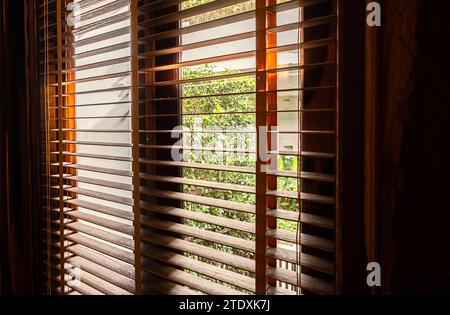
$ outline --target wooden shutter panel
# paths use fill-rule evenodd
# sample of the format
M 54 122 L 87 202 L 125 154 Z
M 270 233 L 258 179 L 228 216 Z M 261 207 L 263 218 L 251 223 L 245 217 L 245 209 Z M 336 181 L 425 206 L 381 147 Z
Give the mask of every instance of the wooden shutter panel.
M 77 1 L 79 11 L 73 11 L 82 21 L 74 27 L 70 27 L 67 22 L 69 1 L 44 1 L 40 2 L 41 58 L 41 75 L 43 102 L 43 141 L 45 168 L 44 180 L 46 188 L 45 202 L 47 213 L 45 219 L 45 255 L 48 293 L 75 294 L 130 294 L 135 293 L 133 205 L 131 118 L 131 72 L 130 1 Z
M 170 138 L 173 128 L 191 121 L 194 114 L 209 115 L 208 111 L 195 113 L 189 108 L 197 97 L 207 99 L 205 95 L 195 95 L 195 88 L 208 82 L 232 80 L 243 76 L 254 77 L 254 70 L 247 73 L 222 74 L 214 78 L 207 78 L 207 73 L 200 72 L 197 77 L 193 77 L 184 69 L 240 58 L 252 58 L 254 51 L 243 51 L 225 56 L 219 52 L 200 60 L 188 55 L 199 47 L 254 38 L 254 32 L 249 28 L 245 35 L 240 32 L 231 34 L 225 39 L 213 38 L 199 41 L 195 36 L 208 27 L 220 28 L 226 20 L 250 24 L 254 13 L 246 1 L 216 1 L 190 8 L 161 2 L 148 3 L 139 8 L 141 13 L 140 24 L 143 28 L 139 39 L 145 43 L 140 51 L 143 89 L 141 97 L 140 126 L 141 133 L 141 196 L 143 255 L 143 282 L 147 289 L 161 293 L 167 293 L 166 288 L 159 283 L 169 283 L 176 288 L 187 287 L 190 293 L 225 294 L 240 294 L 254 292 L 254 261 L 250 258 L 254 250 L 254 243 L 234 235 L 228 235 L 219 231 L 231 230 L 237 233 L 254 233 L 254 224 L 220 216 L 208 211 L 199 212 L 194 210 L 202 207 L 219 209 L 226 212 L 254 216 L 254 205 L 215 197 L 207 193 L 219 189 L 229 195 L 232 191 L 238 194 L 251 194 L 255 188 L 234 183 L 223 183 L 197 178 L 194 173 L 200 171 L 254 175 L 254 168 L 203 163 L 190 158 L 175 162 L 171 156 L 172 146 L 179 140 Z M 220 10 L 232 6 L 239 11 L 240 18 L 220 17 Z M 144 281 L 147 275 L 157 276 L 159 281 Z M 183 152 L 189 150 L 187 142 L 178 146 Z M 228 109 L 226 115 L 235 115 L 233 109 Z M 252 109 L 244 115 L 255 115 Z M 228 253 L 220 247 L 228 247 Z M 207 225 L 211 230 L 201 229 Z M 245 254 L 238 256 L 237 250 Z M 197 194 L 193 190 L 204 191 Z
M 138 39 L 143 42 L 140 50 L 141 88 L 140 102 L 141 158 L 140 171 L 144 274 L 151 274 L 163 281 L 201 293 L 215 294 L 222 293 L 296 294 L 299 279 L 304 293 L 334 294 L 334 233 L 336 137 L 336 5 L 334 1 L 317 1 L 287 1 L 283 3 L 260 1 L 214 1 L 187 8 L 179 1 L 159 1 L 144 3 L 139 7 L 141 32 Z M 193 128 L 179 132 L 181 144 L 170 137 L 173 127 L 191 122 L 193 116 L 204 122 L 225 115 L 231 121 L 237 117 L 251 117 L 248 129 L 241 132 L 256 136 L 257 127 L 276 125 L 278 115 L 299 117 L 298 124 L 279 130 L 279 135 L 298 135 L 299 149 L 267 149 L 272 156 L 302 157 L 299 171 L 278 168 L 263 172 L 259 171 L 261 164 L 237 165 L 192 158 L 196 153 L 213 149 L 217 155 L 241 153 L 256 156 L 258 145 L 236 149 L 191 145 L 188 140 L 200 133 L 210 135 L 221 130 L 202 131 Z M 245 110 L 229 108 L 209 113 L 204 102 L 226 104 L 221 99 L 243 100 L 250 97 L 254 106 Z M 284 109 L 277 106 L 280 94 L 298 94 L 303 101 L 293 108 Z M 235 71 L 201 72 L 202 67 L 244 64 L 244 59 L 253 64 L 247 68 L 237 65 Z M 282 75 L 297 73 L 300 79 L 295 87 L 277 86 Z M 300 192 L 282 190 L 277 183 L 282 178 L 300 182 Z M 288 65 L 277 63 L 277 55 L 300 52 L 298 62 Z M 301 235 L 276 225 L 279 220 L 294 222 L 301 221 Z M 247 77 L 254 85 L 246 91 L 233 91 L 233 84 Z M 299 29 L 298 41 L 278 44 L 276 39 Z M 301 202 L 301 213 L 283 209 L 279 201 Z M 294 12 L 302 12 L 296 21 L 278 22 L 276 16 Z M 184 160 L 175 161 L 169 156 L 173 147 L 188 155 Z M 160 293 L 167 293 L 165 288 L 154 282 L 145 284 Z M 201 86 L 213 86 L 212 90 L 197 94 Z M 296 243 L 301 242 L 301 255 L 297 258 Z M 189 105 L 194 102 L 200 104 L 194 112 Z M 301 277 L 296 272 L 298 262 L 302 267 Z M 228 90 L 219 90 L 220 83 L 227 85 Z M 238 196 L 246 196 L 243 201 L 232 201 Z M 222 14 L 233 7 L 233 14 Z M 217 175 L 217 179 L 208 176 L 212 171 Z M 267 138 L 274 132 L 268 131 Z
M 288 1 L 284 3 L 267 7 L 264 0 L 257 9 L 257 18 L 262 26 L 257 33 L 257 48 L 260 52 L 257 56 L 257 64 L 261 71 L 260 96 L 257 100 L 259 126 L 267 126 L 268 152 L 272 161 L 277 161 L 269 167 L 269 172 L 261 172 L 257 185 L 260 200 L 257 204 L 257 212 L 260 216 L 257 225 L 261 232 L 265 231 L 266 241 L 257 234 L 258 251 L 267 255 L 267 266 L 261 266 L 261 274 L 265 272 L 267 278 L 257 277 L 261 282 L 260 292 L 266 289 L 269 294 L 292 294 L 294 290 L 298 293 L 333 294 L 335 291 L 334 285 L 335 237 L 335 195 L 337 100 L 336 34 L 337 22 L 337 5 L 335 1 Z M 298 42 L 286 45 L 276 42 L 285 39 L 273 35 L 273 31 L 282 33 L 299 27 Z M 298 21 L 286 25 L 281 18 L 283 11 L 298 10 Z M 279 60 L 284 52 L 297 53 L 298 61 L 284 66 Z M 280 159 L 295 159 L 298 166 L 297 171 L 281 169 Z M 287 86 L 282 73 L 297 73 L 297 87 Z M 284 209 L 282 204 L 289 200 L 295 200 L 298 206 L 297 213 Z M 286 138 L 295 136 L 298 142 L 297 149 L 283 147 Z M 300 222 L 297 231 L 290 231 L 283 228 L 283 221 Z M 297 182 L 297 189 L 288 189 L 281 187 L 288 178 L 295 178 Z M 293 125 L 285 126 L 280 123 L 286 116 L 295 117 Z M 298 106 L 290 106 L 282 99 L 291 97 L 298 101 Z M 279 134 L 277 141 L 270 140 L 273 133 Z M 276 130 L 271 130 L 271 126 L 278 126 Z M 264 24 L 268 29 L 263 30 Z

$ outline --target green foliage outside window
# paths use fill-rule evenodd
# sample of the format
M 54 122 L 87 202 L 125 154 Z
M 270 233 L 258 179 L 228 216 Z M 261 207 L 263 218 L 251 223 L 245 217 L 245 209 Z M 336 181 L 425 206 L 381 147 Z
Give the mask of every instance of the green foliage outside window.
M 251 150 L 255 150 L 255 133 L 245 133 L 245 131 L 255 130 L 255 113 L 244 114 L 246 112 L 255 112 L 255 93 L 226 96 L 215 96 L 203 98 L 190 98 L 183 100 L 183 114 L 200 114 L 198 115 L 183 115 L 183 126 L 192 131 L 198 131 L 199 125 L 204 130 L 213 130 L 219 133 L 188 134 L 184 136 L 184 144 L 190 146 L 194 144 L 207 148 L 216 148 L 218 144 L 229 147 Z M 255 92 L 255 80 L 254 76 L 236 77 L 183 85 L 182 95 L 188 97 L 204 95 Z M 185 161 L 233 166 L 256 167 L 254 154 L 217 153 L 188 151 L 184 153 Z M 255 175 L 220 171 L 185 169 L 183 175 L 187 178 L 251 186 L 255 185 Z M 185 185 L 184 191 L 203 196 L 255 205 L 256 200 L 253 194 L 232 191 L 228 191 Z M 255 215 L 190 203 L 186 203 L 186 208 L 192 211 L 208 213 L 214 215 L 249 222 L 255 222 Z M 183 69 L 183 79 L 191 79 L 226 74 L 234 74 L 230 69 L 218 73 L 213 65 L 204 65 L 199 67 Z M 192 226 L 252 240 L 254 235 L 247 233 L 233 230 L 227 231 L 220 227 L 209 224 L 188 220 L 186 223 Z M 297 191 L 297 179 L 279 177 L 278 182 L 278 190 Z M 297 171 L 297 159 L 293 157 L 283 157 L 278 161 L 279 169 Z M 286 210 L 297 211 L 297 201 L 285 198 L 279 198 L 279 207 Z M 296 231 L 296 224 L 288 221 L 279 220 L 279 227 L 292 231 Z M 235 249 L 221 247 L 222 250 L 235 253 L 240 251 Z M 215 247 L 219 245 L 203 241 L 208 246 Z M 239 114 L 222 115 L 228 112 L 238 112 Z M 226 131 L 244 130 L 233 134 Z M 225 134 L 220 134 L 222 130 Z

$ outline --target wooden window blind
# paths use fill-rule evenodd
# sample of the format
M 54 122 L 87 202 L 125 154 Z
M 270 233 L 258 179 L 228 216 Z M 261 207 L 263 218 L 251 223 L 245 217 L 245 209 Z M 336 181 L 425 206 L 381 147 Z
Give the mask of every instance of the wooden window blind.
M 46 203 L 48 212 L 46 217 L 47 269 L 47 289 L 51 292 L 91 294 L 130 294 L 135 292 L 133 207 L 131 109 L 131 22 L 130 1 L 106 1 L 78 1 L 69 5 L 69 1 L 41 1 L 40 11 L 41 31 L 41 57 L 44 104 L 46 177 L 47 188 Z M 71 17 L 79 22 L 73 26 L 69 25 Z
M 301 1 L 253 0 L 75 1 L 77 25 L 67 25 L 67 15 L 74 12 L 68 0 L 41 1 L 41 70 L 43 101 L 43 159 L 45 163 L 46 211 L 44 237 L 47 282 L 45 286 L 49 293 L 86 294 L 334 294 L 336 290 L 336 207 L 338 134 L 337 42 L 338 0 L 307 0 Z

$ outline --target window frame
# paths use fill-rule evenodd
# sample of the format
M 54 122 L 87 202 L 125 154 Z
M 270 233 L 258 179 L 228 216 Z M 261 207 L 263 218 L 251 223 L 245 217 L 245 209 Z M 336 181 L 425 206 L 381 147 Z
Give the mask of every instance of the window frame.
M 340 223 L 338 223 L 338 228 L 336 231 L 339 240 L 340 236 L 339 233 L 341 233 L 340 228 L 340 227 L 342 223 L 342 218 Z M 135 144 L 137 140 L 137 137 L 134 132 L 133 136 L 133 140 Z M 135 171 L 136 173 L 136 170 L 140 170 L 139 167 L 133 166 L 133 168 Z M 139 184 L 134 187 L 140 187 L 140 185 L 138 181 L 134 181 L 135 185 L 137 183 Z M 139 205 L 135 204 L 135 207 L 136 211 L 138 211 L 139 207 Z M 136 156 L 136 153 L 134 149 L 133 152 L 133 156 Z M 134 218 L 137 220 L 141 219 L 140 218 L 139 214 L 137 219 L 137 217 Z M 140 248 L 140 242 L 137 244 L 138 242 L 136 242 L 136 246 L 137 246 L 139 245 Z M 135 199 L 133 200 L 138 201 L 140 200 L 135 198 Z M 135 110 L 136 106 L 133 106 L 134 110 Z M 136 122 L 134 122 L 134 126 L 136 126 Z M 348 94 L 346 94 L 345 97 L 348 97 Z M 133 71 L 137 71 L 135 68 Z M 357 97 L 352 98 L 355 100 L 356 98 Z M 136 128 L 133 128 L 133 130 L 136 130 Z M 137 152 L 137 153 L 139 157 L 139 152 Z M 140 229 L 136 229 L 136 231 L 138 230 L 140 231 Z M 348 60 L 347 57 L 346 55 L 346 60 Z M 134 212 L 136 213 L 134 214 L 138 213 L 140 212 Z M 262 285 L 259 286 L 262 288 Z M 139 193 L 138 191 L 138 195 L 140 195 Z M 133 48 L 136 49 L 136 48 L 137 47 Z M 339 57 L 342 58 L 342 56 Z M 136 80 L 136 78 L 133 79 Z M 347 199 L 346 199 L 347 201 L 349 200 Z M 140 232 L 136 232 L 139 233 L 141 233 Z M 138 247 L 136 247 L 137 250 Z M 137 11 L 137 6 L 136 9 Z M 135 86 L 137 85 L 132 85 Z M 132 92 L 135 93 L 137 92 Z

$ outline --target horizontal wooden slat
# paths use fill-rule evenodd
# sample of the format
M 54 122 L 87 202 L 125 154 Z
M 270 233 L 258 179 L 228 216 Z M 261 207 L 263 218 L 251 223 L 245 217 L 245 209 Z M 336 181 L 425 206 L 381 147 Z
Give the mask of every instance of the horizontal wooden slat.
M 79 222 L 74 222 L 72 223 L 66 224 L 66 227 L 72 230 L 77 232 L 81 232 L 97 238 L 123 247 L 132 250 L 134 247 L 134 240 L 109 232 L 90 226 L 84 224 Z
M 129 5 L 130 4 L 130 0 L 115 0 L 117 1 L 110 2 L 105 4 L 105 2 L 99 2 L 101 5 L 92 9 L 82 12 L 79 16 L 82 20 L 86 20 L 90 19 L 95 18 L 102 15 L 109 14 L 113 11 L 123 8 Z
M 49 187 L 54 190 L 58 190 L 62 188 L 64 190 L 65 190 L 72 187 L 71 185 L 61 185 L 63 186 L 57 185 L 52 185 L 54 186 Z M 43 186 L 46 187 L 46 185 Z
M 95 89 L 85 90 L 73 92 L 67 92 L 62 93 L 61 97 L 68 97 L 82 95 L 94 94 L 103 93 L 107 93 L 121 91 L 127 91 L 131 89 L 133 87 L 129 86 L 118 86 L 116 87 L 112 87 L 100 89 L 99 88 Z M 127 118 L 131 116 L 123 115 L 119 115 L 121 116 L 92 116 L 94 120 L 97 117 L 103 118 L 114 117 L 120 117 Z M 80 119 L 86 119 L 86 117 L 82 117 L 78 116 L 76 117 L 64 117 L 63 120 Z
M 78 164 L 64 163 L 63 166 L 67 168 L 94 172 L 108 174 L 127 177 L 131 177 L 132 176 L 132 172 L 118 169 L 114 169 L 95 166 Z M 59 166 L 58 162 L 57 164 L 52 164 L 52 166 Z
M 316 48 L 324 46 L 325 47 L 329 46 L 335 42 L 335 38 L 331 37 L 332 38 L 328 38 L 308 41 L 304 41 L 297 43 L 285 45 L 276 46 L 268 48 L 266 49 L 267 53 L 276 53 L 289 52 L 293 52 L 297 51 L 301 49 L 307 49 Z M 305 87 L 306 90 L 309 87 Z
M 122 223 L 115 221 L 102 217 L 95 215 L 90 214 L 79 211 L 72 211 L 67 213 L 69 217 L 85 221 L 101 226 L 108 228 L 112 230 L 116 231 L 133 236 L 134 232 L 134 227 L 131 225 Z
M 328 260 L 312 255 L 304 253 L 300 253 L 300 264 L 311 269 L 333 275 L 335 270 L 334 263 Z M 279 247 L 269 247 L 267 250 L 267 256 L 294 264 L 298 264 L 297 257 L 297 253 L 295 250 L 291 250 Z
M 270 33 L 279 33 L 297 29 L 300 28 L 307 28 L 330 23 L 336 21 L 336 16 L 334 15 L 326 15 L 328 16 L 323 16 L 315 18 L 312 18 L 304 20 L 291 23 L 284 24 L 272 27 L 267 28 L 267 32 Z
M 277 229 L 268 229 L 267 234 L 268 237 L 273 237 L 273 238 L 293 243 L 297 243 L 297 240 L 300 238 L 302 245 L 319 249 L 330 252 L 334 252 L 335 245 L 333 241 L 323 238 L 303 233 L 301 235 L 298 239 L 297 233 L 285 230 Z
M 72 187 L 74 188 L 70 188 L 66 189 L 66 191 L 98 199 L 113 202 L 131 206 L 134 204 L 132 198 L 128 198 L 106 193 L 100 191 L 96 191 L 77 187 Z
M 104 280 L 96 275 L 87 271 L 81 268 L 76 270 L 78 274 L 79 272 L 80 281 L 101 292 L 111 295 L 132 295 L 129 291 L 123 289 L 109 282 Z M 107 273 L 107 269 L 98 266 L 94 267 L 90 265 L 91 269 L 96 269 L 96 273 L 101 272 L 104 277 Z M 72 288 L 76 289 L 76 285 L 73 285 Z M 68 263 L 66 268 L 70 268 Z M 85 263 L 85 266 L 89 264 Z
M 194 60 L 177 63 L 175 63 L 168 65 L 151 67 L 151 68 L 140 69 L 140 71 L 147 72 L 154 72 L 170 70 L 183 68 L 188 67 L 205 64 L 222 62 L 227 61 L 253 57 L 256 55 L 256 51 L 252 50 L 250 51 L 240 52 L 232 54 L 215 56 L 211 57 Z
M 75 255 L 80 256 L 94 263 L 102 266 L 117 273 L 129 278 L 130 279 L 134 279 L 135 275 L 134 265 L 133 267 L 131 264 L 125 263 L 119 260 L 111 258 L 108 256 L 92 250 L 87 247 L 82 246 L 77 244 L 67 247 L 67 251 Z
M 105 268 L 100 265 L 78 256 L 65 260 L 75 266 L 79 266 L 80 269 L 88 272 L 98 277 L 111 284 L 129 292 L 130 293 L 134 293 L 135 285 L 134 281 L 129 278 Z M 114 289 L 115 294 L 128 294 L 120 290 Z M 82 277 L 81 281 L 85 280 Z
M 255 233 L 255 228 L 253 223 L 245 222 L 237 220 L 221 217 L 199 212 L 195 212 L 183 209 L 178 208 L 147 203 L 141 202 L 141 209 L 156 213 L 162 214 L 189 219 L 220 226 L 228 228 L 235 230 L 238 230 L 250 233 Z
M 232 254 L 205 246 L 200 245 L 196 243 L 173 237 L 153 234 L 154 233 L 144 233 L 142 237 L 145 242 L 160 245 L 169 248 L 183 251 L 222 263 L 231 266 L 253 272 L 255 271 L 255 264 L 254 260 L 242 257 L 242 256 Z
M 56 132 L 64 132 L 83 133 L 131 133 L 132 131 L 133 130 L 115 129 L 71 129 L 65 128 L 61 130 L 57 129 L 52 129 L 49 131 Z
M 282 156 L 299 156 L 315 158 L 332 159 L 336 158 L 334 153 L 318 152 L 308 151 L 304 151 L 300 152 L 300 155 L 297 151 L 281 150 L 279 151 L 269 151 L 268 154 L 275 156 L 279 155 Z
M 337 133 L 333 130 L 301 130 L 300 133 L 304 134 L 321 135 L 334 135 Z
M 100 291 L 95 289 L 88 285 L 82 282 L 81 283 L 77 283 L 73 285 L 72 286 L 68 284 L 68 286 L 72 288 L 74 290 L 82 295 L 105 295 L 104 293 Z
M 334 197 L 332 197 L 321 195 L 309 193 L 304 193 L 303 191 L 300 195 L 301 200 L 304 200 L 317 203 L 333 205 L 335 201 Z M 278 190 L 269 190 L 267 193 L 268 196 L 272 196 L 285 198 L 296 199 L 299 197 L 297 192 L 284 191 Z
M 211 170 L 242 173 L 253 174 L 255 173 L 255 168 L 251 167 L 232 166 L 224 165 L 218 165 L 202 163 L 190 162 L 165 161 L 159 161 L 153 160 L 141 159 L 140 162 L 144 164 L 163 166 L 181 167 L 198 169 Z
M 55 226 L 59 226 L 61 223 L 62 222 L 64 226 L 65 225 L 73 222 L 73 220 L 65 217 L 62 221 L 58 218 L 59 219 L 52 220 L 49 222 Z M 46 223 L 49 221 L 47 220 L 49 219 L 45 218 L 42 220 Z M 59 229 L 58 232 L 59 234 Z
M 321 173 L 311 172 L 301 172 L 301 177 L 302 179 L 320 181 L 333 183 L 331 182 L 335 182 L 335 176 L 333 175 Z
M 42 61 L 41 64 L 49 64 L 56 63 L 60 61 L 64 63 L 68 63 L 72 62 L 75 60 L 84 58 L 93 57 L 99 55 L 113 52 L 119 50 L 129 48 L 131 44 L 130 41 L 125 41 L 120 43 L 90 50 L 84 52 L 71 55 L 62 59 L 54 59 L 50 61 Z M 69 85 L 69 82 L 75 83 L 78 82 L 84 82 L 77 80 L 75 81 L 67 81 L 63 82 L 63 86 Z M 58 86 L 58 83 L 53 83 L 49 86 Z M 66 68 L 70 67 L 66 64 L 65 67 Z M 127 73 L 130 74 L 130 72 Z
M 180 270 L 169 266 L 165 264 L 161 264 L 154 261 L 149 261 L 143 264 L 143 269 L 149 272 L 164 278 L 171 281 L 194 288 L 205 293 L 215 295 L 238 295 L 243 293 L 238 291 L 193 275 Z
M 194 112 L 188 113 L 190 112 L 183 113 L 183 116 L 189 117 L 190 116 L 215 116 L 238 115 L 250 115 L 252 116 L 256 114 L 256 111 L 250 111 L 242 111 L 210 112 Z M 177 114 L 172 114 L 166 113 L 168 114 L 151 114 L 141 115 L 140 118 L 158 118 L 173 117 L 177 117 L 181 115 Z M 200 95 L 198 96 L 192 96 L 192 98 L 208 98 L 210 95 Z M 167 99 L 158 98 L 160 99 L 150 99 L 146 101 L 161 101 Z M 211 97 L 225 96 L 229 96 L 229 94 L 225 95 L 212 95 Z M 254 94 L 254 92 L 246 92 L 244 93 L 238 93 L 241 94 Z M 191 96 L 185 96 L 187 97 L 182 97 L 182 99 L 191 98 Z M 176 135 L 179 132 L 175 132 Z M 173 98 L 169 100 L 174 100 Z
M 78 15 L 80 18 L 87 19 L 103 14 L 115 9 L 120 8 L 129 4 L 129 0 L 123 0 L 117 1 L 110 3 L 104 4 L 99 7 L 92 9 L 86 10 L 90 7 L 96 4 L 100 4 L 105 3 L 105 1 L 93 0 L 81 0 L 76 3 L 79 7 L 80 11 L 84 12 Z M 57 11 L 58 10 L 54 9 L 56 1 L 54 0 L 50 0 L 45 3 L 43 1 L 39 1 L 44 4 L 39 5 L 42 12 L 46 6 L 48 8 L 53 7 L 52 11 L 48 11 L 47 13 L 42 13 L 38 18 L 42 18 L 46 16 L 56 15 Z M 63 6 L 60 12 L 63 14 L 69 12 L 66 7 Z
M 147 85 L 148 87 L 159 86 L 183 85 L 201 83 L 207 81 L 225 80 L 240 77 L 253 77 L 258 73 L 255 71 L 242 71 L 240 72 L 223 74 L 219 73 L 214 74 L 210 76 L 206 76 L 195 78 L 186 79 L 182 79 L 167 81 L 163 81 L 153 82 Z
M 122 183 L 92 178 L 81 176 L 77 176 L 73 175 L 75 176 L 64 176 L 63 179 L 77 182 L 90 184 L 100 186 L 112 188 L 129 191 L 133 191 L 133 186 L 129 184 Z
M 292 0 L 277 4 L 271 5 L 267 7 L 267 10 L 271 12 L 283 12 L 289 10 L 296 9 L 301 6 L 305 7 L 310 6 L 328 1 L 329 0 Z
M 134 265 L 134 253 L 126 251 L 117 247 L 113 246 L 97 241 L 96 240 L 77 233 L 65 236 L 68 240 L 82 245 L 117 259 L 128 263 Z
M 74 80 L 70 81 L 66 81 L 62 83 L 62 86 L 69 86 L 71 85 L 91 82 L 106 80 L 116 78 L 121 78 L 126 77 L 130 75 L 130 72 L 126 71 L 127 72 L 109 73 L 111 74 L 97 75 L 88 77 L 84 77 L 81 79 Z M 54 86 L 58 86 L 58 82 L 51 85 Z M 63 93 L 63 95 L 68 95 L 68 93 Z
M 91 31 L 97 30 L 104 27 L 121 22 L 125 21 L 130 19 L 131 15 L 131 12 L 127 11 L 125 12 L 113 15 L 110 16 L 79 27 L 71 31 L 73 35 L 79 36 Z
M 39 9 L 42 10 L 47 7 L 48 8 L 53 5 L 53 7 L 56 3 L 56 0 L 48 0 L 47 2 L 43 2 L 41 1 L 39 5 Z M 52 13 L 57 11 L 56 10 L 52 11 L 50 11 L 49 14 L 54 14 Z M 86 1 L 88 0 L 84 0 Z
M 161 176 L 149 174 L 141 173 L 140 178 L 142 179 L 159 182 L 173 183 L 180 184 L 196 186 L 215 189 L 218 190 L 227 190 L 240 192 L 247 193 L 255 193 L 255 186 L 249 186 L 233 184 L 226 183 L 201 180 L 190 179 L 182 177 L 165 176 Z
M 282 287 L 274 286 L 269 286 L 268 291 L 267 289 L 267 294 L 272 295 L 296 295 L 298 294 L 294 291 L 286 289 Z
M 218 37 L 202 41 L 198 41 L 191 43 L 171 48 L 167 48 L 159 50 L 151 50 L 141 54 L 139 55 L 143 57 L 148 57 L 164 55 L 178 53 L 194 49 L 201 48 L 214 45 L 224 44 L 230 42 L 237 41 L 250 38 L 255 37 L 256 31 L 249 31 L 251 32 L 240 33 L 222 37 Z
M 60 201 L 60 198 L 58 197 L 50 197 L 49 200 L 47 195 L 46 195 L 42 197 L 44 200 L 48 200 L 55 203 Z M 65 201 L 72 199 L 73 198 L 69 196 L 65 196 L 61 199 Z
M 44 11 L 45 6 L 46 7 L 48 8 L 53 7 L 53 9 L 56 5 L 56 0 L 50 0 L 46 1 L 39 1 L 40 5 L 39 6 L 40 11 Z M 84 9 L 98 2 L 100 0 L 81 0 L 77 2 L 79 4 L 80 8 L 80 9 Z M 56 14 L 56 9 L 52 10 L 54 11 L 50 11 L 49 10 L 48 15 Z M 39 15 L 39 19 L 47 15 L 46 14 L 42 13 L 44 14 Z M 63 7 L 61 11 L 64 12 L 67 10 Z
M 150 98 L 148 99 L 138 101 L 141 103 L 157 102 L 166 101 L 179 101 L 183 100 L 202 99 L 214 97 L 227 97 L 236 96 L 255 95 L 257 91 L 248 91 L 244 92 L 231 92 L 227 93 L 205 94 L 200 94 L 185 96 L 161 97 Z M 142 115 L 141 118 L 150 117 L 152 117 L 152 115 Z M 202 113 L 206 116 L 207 113 Z M 154 118 L 157 115 L 153 115 Z M 215 114 L 213 113 L 208 113 L 210 114 Z M 235 113 L 237 112 L 232 112 Z M 179 114 L 174 114 L 177 115 Z
M 161 230 L 193 237 L 235 248 L 245 250 L 243 251 L 255 252 L 254 242 L 247 240 L 206 230 L 195 228 L 182 224 L 172 222 L 165 220 L 164 221 L 144 216 L 142 218 L 142 224 L 145 226 Z
M 75 47 L 79 48 L 88 45 L 111 39 L 125 35 L 129 34 L 131 30 L 131 29 L 128 25 L 127 27 L 123 27 L 118 29 L 110 30 L 112 31 L 102 33 L 98 35 L 89 37 L 88 38 L 80 39 L 71 44 L 71 47 L 75 48 Z
M 200 292 L 167 280 L 157 276 L 149 273 L 145 270 L 142 270 L 143 279 L 142 284 L 143 292 L 153 292 L 165 295 L 199 295 Z
M 154 11 L 169 7 L 170 6 L 176 6 L 174 5 L 180 4 L 186 0 L 157 0 L 147 3 L 142 3 L 144 4 L 138 6 L 138 11 L 141 15 L 147 12 L 154 12 Z
M 195 130 L 189 129 L 178 130 L 158 129 L 149 129 L 145 130 L 140 130 L 139 132 L 144 134 L 149 133 L 159 134 L 160 133 L 172 133 L 177 135 L 186 134 L 196 135 L 198 134 L 200 135 L 213 134 L 254 134 L 257 132 L 254 130 L 249 129 L 245 130 L 239 130 L 217 129 L 193 129 Z M 211 115 L 215 114 L 216 113 L 211 113 Z M 191 113 L 194 114 L 196 113 Z
M 91 70 L 103 67 L 116 65 L 119 64 L 129 62 L 131 61 L 131 57 L 121 57 L 119 58 L 111 59 L 99 62 L 74 67 L 70 68 L 66 68 L 62 70 L 63 73 L 67 73 L 86 70 Z
M 269 267 L 267 272 L 268 276 L 274 279 L 296 286 L 298 278 L 300 281 L 301 287 L 310 291 L 318 294 L 329 295 L 334 294 L 334 285 L 330 282 L 320 279 L 304 274 L 301 275 L 301 277 L 297 278 L 297 273 L 293 271 L 285 270 L 287 269 Z
M 80 207 L 106 214 L 128 220 L 132 221 L 134 220 L 134 216 L 132 212 L 122 210 L 102 205 L 87 201 L 77 199 L 73 199 L 71 200 L 67 200 L 66 203 L 79 207 Z
M 215 207 L 227 209 L 246 213 L 255 214 L 255 206 L 253 205 L 242 203 L 225 200 L 221 200 L 213 198 L 193 195 L 184 193 L 169 191 L 155 190 L 143 187 L 141 187 L 141 193 L 146 195 L 163 198 L 179 200 Z
M 96 159 L 105 160 L 112 160 L 117 161 L 132 162 L 132 161 L 131 157 L 116 156 L 106 155 L 97 154 L 83 153 L 79 153 L 69 152 L 63 151 L 62 153 L 64 156 L 81 157 Z M 59 155 L 59 152 L 51 152 L 52 155 Z M 130 176 L 132 175 L 128 175 L 126 176 Z
M 96 4 L 97 2 L 98 4 L 98 0 L 81 0 L 79 1 L 80 7 L 80 9 L 85 9 L 85 8 Z
M 131 118 L 131 116 L 123 115 L 110 116 L 112 115 L 108 116 L 86 116 L 68 117 L 64 117 L 60 120 L 62 121 L 66 121 L 83 120 L 89 120 L 108 119 L 120 119 L 122 120 L 127 118 Z M 120 90 L 124 90 L 123 88 L 118 89 Z M 124 89 L 127 90 L 129 89 L 127 88 Z M 66 96 L 68 95 L 64 95 L 62 96 Z
M 124 101 L 105 102 L 85 103 L 66 104 L 61 108 L 66 109 L 82 108 L 89 107 L 96 107 L 109 106 L 130 105 L 131 101 L 124 100 Z M 49 107 L 49 109 L 57 109 L 57 107 Z
M 295 171 L 281 170 L 269 170 L 266 174 L 271 175 L 282 177 L 294 178 L 298 178 L 298 177 L 302 179 L 318 181 L 325 182 L 329 182 L 331 183 L 335 181 L 335 179 L 333 175 L 326 174 L 322 173 L 310 172 L 303 172 L 303 171 L 299 173 Z
M 305 213 L 301 213 L 300 218 L 300 222 L 320 227 L 332 229 L 335 227 L 334 220 L 322 216 Z M 281 209 L 275 209 L 273 210 L 268 210 L 267 215 L 271 217 L 286 220 L 297 222 L 299 219 L 299 213 L 294 211 L 290 211 Z
M 168 263 L 178 268 L 187 269 L 230 284 L 249 291 L 254 291 L 255 287 L 255 279 L 238 273 L 203 262 L 181 255 L 171 252 L 154 248 L 149 248 L 148 251 L 143 250 L 143 254 L 148 257 L 156 259 L 163 263 Z

